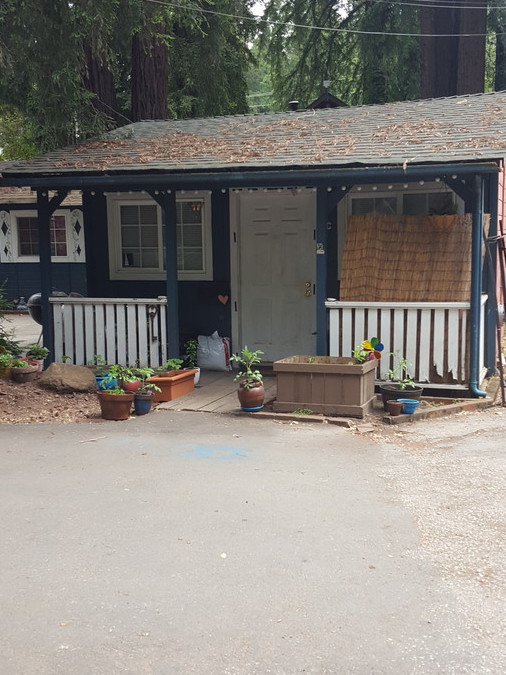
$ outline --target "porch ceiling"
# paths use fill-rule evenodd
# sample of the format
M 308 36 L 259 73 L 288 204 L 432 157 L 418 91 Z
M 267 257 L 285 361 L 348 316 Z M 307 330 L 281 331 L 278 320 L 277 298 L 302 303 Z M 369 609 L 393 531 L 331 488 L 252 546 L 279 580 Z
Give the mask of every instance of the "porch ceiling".
M 354 167 L 406 168 L 415 165 L 490 161 L 506 157 L 506 92 L 418 101 L 284 113 L 183 120 L 138 122 L 111 132 L 105 139 L 85 142 L 32 160 L 9 162 L 0 165 L 4 185 L 22 184 L 14 178 L 24 179 L 24 184 L 34 184 L 33 177 L 49 185 L 56 184 L 56 177 L 99 176 L 111 178 L 118 174 L 143 175 L 152 181 L 161 175 L 221 175 L 221 182 L 235 173 L 283 171 L 297 173 L 301 170 L 327 169 L 345 173 Z

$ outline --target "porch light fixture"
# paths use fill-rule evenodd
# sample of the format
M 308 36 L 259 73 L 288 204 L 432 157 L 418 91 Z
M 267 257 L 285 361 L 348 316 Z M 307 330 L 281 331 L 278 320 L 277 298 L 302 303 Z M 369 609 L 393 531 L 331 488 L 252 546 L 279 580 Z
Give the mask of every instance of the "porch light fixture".
M 344 191 L 347 189 L 346 186 L 342 185 L 344 186 L 341 186 L 341 190 Z
M 454 174 L 450 177 L 454 180 L 458 177 L 456 176 L 458 175 Z
M 331 188 L 330 186 L 326 188 L 327 192 L 331 192 L 332 190 L 332 186 Z
M 372 189 L 374 191 L 378 190 L 377 189 L 377 186 L 373 186 Z
M 420 185 L 424 185 L 425 181 L 421 180 L 419 182 Z
M 435 180 L 435 182 L 440 182 L 441 179 L 438 177 L 436 177 Z

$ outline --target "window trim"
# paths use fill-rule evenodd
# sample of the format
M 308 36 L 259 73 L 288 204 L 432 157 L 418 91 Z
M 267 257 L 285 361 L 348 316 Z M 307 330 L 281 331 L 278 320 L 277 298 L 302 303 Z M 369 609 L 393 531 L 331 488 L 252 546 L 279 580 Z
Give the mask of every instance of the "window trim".
M 155 205 L 156 209 L 159 240 L 159 247 L 162 242 L 163 221 L 161 208 L 148 194 L 132 193 L 106 194 L 107 202 L 108 236 L 109 250 L 109 274 L 111 280 L 166 280 L 166 272 L 163 268 L 163 258 L 159 257 L 162 269 L 148 268 L 123 268 L 121 254 L 120 206 L 124 205 Z M 185 281 L 201 281 L 213 280 L 212 232 L 211 211 L 211 196 L 208 192 L 200 191 L 176 193 L 176 202 L 203 200 L 202 233 L 204 270 L 200 272 L 178 270 L 178 280 Z
M 38 218 L 38 214 L 36 210 L 25 209 L 21 210 L 16 209 L 9 212 L 10 217 L 11 239 L 10 237 L 11 251 L 11 258 L 8 262 L 21 263 L 40 263 L 40 255 L 21 255 L 19 252 L 19 241 L 18 218 Z M 63 216 L 65 219 L 65 225 L 67 252 L 67 256 L 51 256 L 51 263 L 63 263 L 76 262 L 72 250 L 72 211 L 65 209 L 57 209 L 51 216 Z

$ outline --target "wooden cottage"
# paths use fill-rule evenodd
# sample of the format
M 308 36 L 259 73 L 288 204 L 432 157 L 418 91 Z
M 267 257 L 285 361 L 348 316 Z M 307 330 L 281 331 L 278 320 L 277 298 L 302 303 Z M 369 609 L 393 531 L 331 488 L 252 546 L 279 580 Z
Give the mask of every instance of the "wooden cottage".
M 77 363 L 88 361 L 92 353 L 108 353 L 108 358 L 151 362 L 179 354 L 186 338 L 217 332 L 231 337 L 234 351 L 244 344 L 263 351 L 268 362 L 296 354 L 349 355 L 354 345 L 376 334 L 389 352 L 397 352 L 410 360 L 415 380 L 434 386 L 461 388 L 480 396 L 482 376 L 495 370 L 497 305 L 497 238 L 504 210 L 504 159 L 506 155 L 506 92 L 421 101 L 203 119 L 138 122 L 113 131 L 105 137 L 30 160 L 0 164 L 1 184 L 7 188 L 26 186 L 36 191 L 45 342 L 53 347 L 53 355 L 70 354 Z M 50 302 L 53 270 L 50 264 L 50 219 L 71 191 L 81 191 L 85 231 L 87 299 Z M 384 358 L 379 375 L 383 378 L 390 359 Z

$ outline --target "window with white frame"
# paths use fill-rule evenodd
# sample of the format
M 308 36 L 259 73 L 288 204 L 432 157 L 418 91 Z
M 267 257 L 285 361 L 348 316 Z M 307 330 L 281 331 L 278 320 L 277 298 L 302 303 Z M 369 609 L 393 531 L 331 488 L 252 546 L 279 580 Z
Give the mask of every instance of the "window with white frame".
M 364 215 L 368 213 L 376 213 L 390 215 L 421 215 L 444 214 L 460 212 L 461 207 L 461 200 L 451 190 L 436 183 L 420 186 L 409 185 L 407 188 L 399 185 L 391 186 L 391 191 L 370 191 L 370 188 L 362 187 L 360 191 L 352 191 L 349 196 L 351 204 L 349 208 L 350 215 Z
M 13 262 L 26 263 L 39 262 L 39 231 L 37 211 L 12 211 L 2 211 L 0 230 L 0 243 L 1 251 L 0 262 Z M 82 217 L 82 211 L 76 210 L 57 210 L 50 219 L 50 248 L 52 262 L 85 262 Z
M 148 197 L 137 195 L 108 195 L 109 236 L 110 252 L 110 273 L 112 279 L 165 279 L 165 230 L 162 211 L 158 204 Z M 177 254 L 178 278 L 190 280 L 212 280 L 212 254 L 210 212 L 211 204 L 209 194 L 195 193 L 191 195 L 178 194 L 176 200 L 177 224 Z

